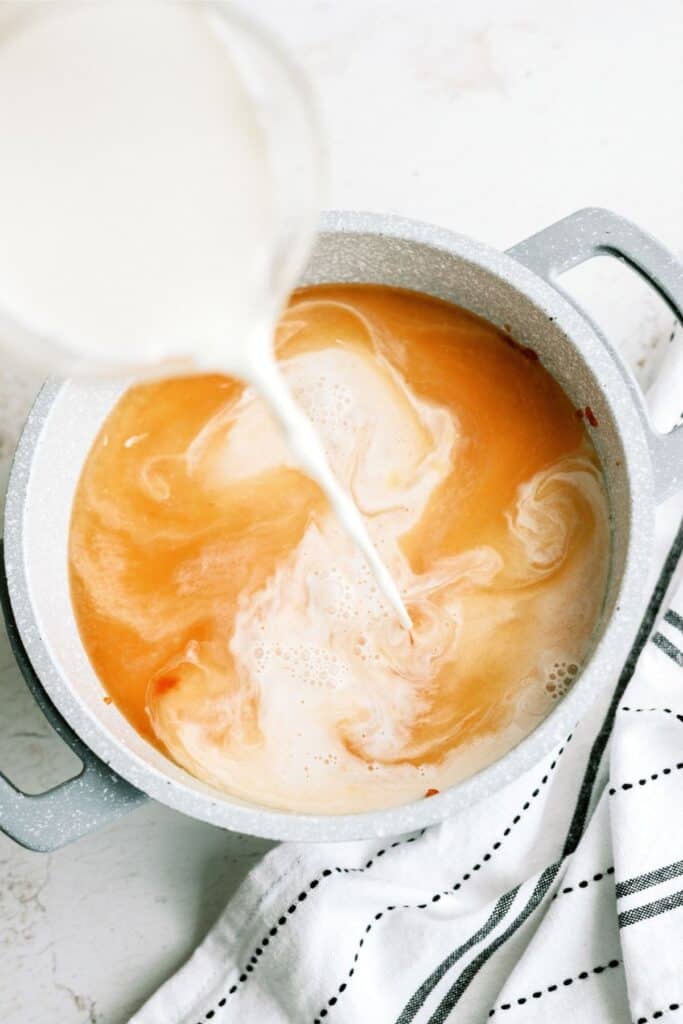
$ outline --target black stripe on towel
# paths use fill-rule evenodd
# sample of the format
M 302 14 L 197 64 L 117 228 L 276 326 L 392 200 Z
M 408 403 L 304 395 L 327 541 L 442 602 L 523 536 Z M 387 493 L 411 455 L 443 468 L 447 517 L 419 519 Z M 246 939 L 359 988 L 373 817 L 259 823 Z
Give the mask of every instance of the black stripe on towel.
M 652 641 L 655 645 L 672 659 L 679 667 L 683 667 L 683 652 L 666 637 L 662 634 L 658 632 L 653 635 Z
M 623 712 L 646 713 L 652 713 L 656 712 L 670 715 L 675 714 L 676 720 L 683 723 L 683 715 L 675 713 L 672 708 L 662 707 L 631 707 L 622 705 L 620 709 Z
M 683 906 L 683 891 L 679 891 L 654 902 L 637 907 L 619 914 L 618 921 L 619 927 L 624 928 L 630 925 L 642 922 L 653 917 L 661 915 L 669 911 Z
M 683 616 L 679 615 L 674 609 L 670 608 L 666 613 L 664 617 L 665 621 L 677 628 L 683 632 Z
M 616 786 L 611 786 L 608 791 L 609 797 L 614 796 L 620 791 L 624 792 L 629 791 L 638 792 L 640 787 L 643 787 L 653 782 L 671 775 L 675 771 L 683 771 L 683 762 L 679 762 L 672 766 L 666 766 L 657 771 L 633 781 L 622 782 Z
M 618 882 L 616 886 L 616 895 L 618 899 L 633 894 L 671 879 L 683 875 L 683 860 L 649 871 L 622 882 Z
M 395 1024 L 410 1024 L 430 994 L 444 975 L 470 948 L 489 935 L 493 930 L 507 914 L 519 890 L 519 885 L 511 890 L 498 900 L 491 914 L 483 926 L 466 941 L 449 954 L 416 991 L 404 1008 Z
M 633 1019 L 632 1024 L 649 1024 L 655 1020 L 659 1020 L 668 1012 L 675 1012 L 682 1008 L 680 1002 L 673 1002 L 651 1013 L 651 1017 L 641 1016 Z
M 522 925 L 539 905 L 550 889 L 560 869 L 561 861 L 557 861 L 545 869 L 540 876 L 530 898 L 518 915 L 503 932 L 498 935 L 463 971 L 444 997 L 430 1018 L 428 1024 L 443 1024 L 473 979 L 490 958 Z
M 576 982 L 586 981 L 609 970 L 613 970 L 622 966 L 622 961 L 616 957 L 604 964 L 598 964 L 589 971 L 584 970 L 575 975 L 564 978 L 534 991 L 524 996 L 510 998 L 496 1007 L 491 1008 L 487 1017 L 492 1018 L 498 1011 L 507 1011 L 539 999 L 546 994 L 553 994 L 560 991 Z

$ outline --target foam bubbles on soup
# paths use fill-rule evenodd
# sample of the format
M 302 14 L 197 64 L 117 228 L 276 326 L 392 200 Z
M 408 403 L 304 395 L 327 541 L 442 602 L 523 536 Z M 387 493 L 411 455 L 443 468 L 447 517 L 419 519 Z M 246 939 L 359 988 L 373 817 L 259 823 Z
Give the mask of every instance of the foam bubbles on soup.
M 296 292 L 278 327 L 278 356 L 289 384 L 322 438 L 331 466 L 361 510 L 379 554 L 400 588 L 415 628 L 401 629 L 364 561 L 343 534 L 319 488 L 296 467 L 266 407 L 250 388 L 222 376 L 198 376 L 146 383 L 128 391 L 109 415 L 86 461 L 74 504 L 69 550 L 73 602 L 84 645 L 105 688 L 135 727 L 191 773 L 219 789 L 257 803 L 296 811 L 342 813 L 395 805 L 447 786 L 493 761 L 524 737 L 570 688 L 588 651 L 605 590 L 608 555 L 607 502 L 597 456 L 568 399 L 533 355 L 472 314 L 426 296 L 378 286 L 325 285 Z

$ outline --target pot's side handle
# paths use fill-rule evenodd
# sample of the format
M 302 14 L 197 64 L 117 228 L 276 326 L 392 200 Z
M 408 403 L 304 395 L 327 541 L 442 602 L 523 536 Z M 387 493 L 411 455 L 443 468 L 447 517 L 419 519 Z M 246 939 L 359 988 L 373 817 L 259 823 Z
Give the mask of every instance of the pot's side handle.
M 553 277 L 597 255 L 604 254 L 618 258 L 640 273 L 667 303 L 676 317 L 683 323 L 683 264 L 654 238 L 628 220 L 605 209 L 587 208 L 568 216 L 509 249 L 508 254 L 554 284 Z M 661 502 L 683 486 L 683 426 L 679 425 L 667 434 L 658 433 L 648 421 L 649 440 L 654 470 L 657 502 Z
M 0 830 L 28 849 L 40 852 L 49 852 L 104 826 L 146 800 L 146 796 L 121 778 L 91 752 L 62 718 L 48 699 L 31 665 L 15 625 L 3 572 L 1 572 L 0 601 L 3 608 L 9 641 L 21 672 L 52 727 L 82 762 L 83 768 L 78 775 L 43 793 L 26 794 L 13 785 L 4 774 L 0 773 Z

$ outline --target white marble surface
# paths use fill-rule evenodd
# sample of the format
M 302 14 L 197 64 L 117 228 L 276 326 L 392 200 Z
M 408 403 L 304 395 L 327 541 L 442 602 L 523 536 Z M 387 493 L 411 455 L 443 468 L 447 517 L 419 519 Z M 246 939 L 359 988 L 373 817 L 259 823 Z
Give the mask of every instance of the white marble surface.
M 382 209 L 436 221 L 503 248 L 582 205 L 606 205 L 631 217 L 683 253 L 683 136 L 679 125 L 683 96 L 683 62 L 679 56 L 683 11 L 680 0 L 549 3 L 545 0 L 482 0 L 468 5 L 457 0 L 344 0 L 298 0 L 293 4 L 254 0 L 249 9 L 284 38 L 314 81 L 330 146 L 329 206 Z M 6 1024 L 120 1024 L 193 949 L 250 865 L 262 855 L 268 844 L 223 833 L 150 804 L 102 832 L 49 856 L 27 853 L 0 835 L 0 1020 Z M 616 339 L 645 382 L 653 373 L 671 333 L 672 317 L 630 272 L 608 261 L 595 261 L 566 280 Z M 39 790 L 72 772 L 75 760 L 55 739 L 24 687 L 2 635 L 0 647 L 0 768 L 28 789 Z M 1 363 L 0 370 L 0 487 L 11 449 L 39 378 Z

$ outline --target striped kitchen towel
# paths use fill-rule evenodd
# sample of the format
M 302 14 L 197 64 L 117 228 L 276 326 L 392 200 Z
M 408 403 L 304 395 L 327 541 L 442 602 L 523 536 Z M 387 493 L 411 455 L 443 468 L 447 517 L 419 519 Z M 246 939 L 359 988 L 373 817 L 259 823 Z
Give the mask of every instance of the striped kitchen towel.
M 312 846 L 285 844 L 274 850 L 254 869 L 191 960 L 134 1016 L 132 1024 L 389 1024 L 467 1024 L 489 1020 L 506 1024 L 577 1020 L 582 1024 L 683 1023 L 683 581 L 679 582 L 683 536 L 680 497 L 659 510 L 656 540 L 658 551 L 649 606 L 627 662 L 615 669 L 614 684 L 566 738 L 542 763 L 495 795 L 433 829 L 393 840 Z M 656 396 L 676 420 L 683 412 L 683 359 L 676 358 Z

